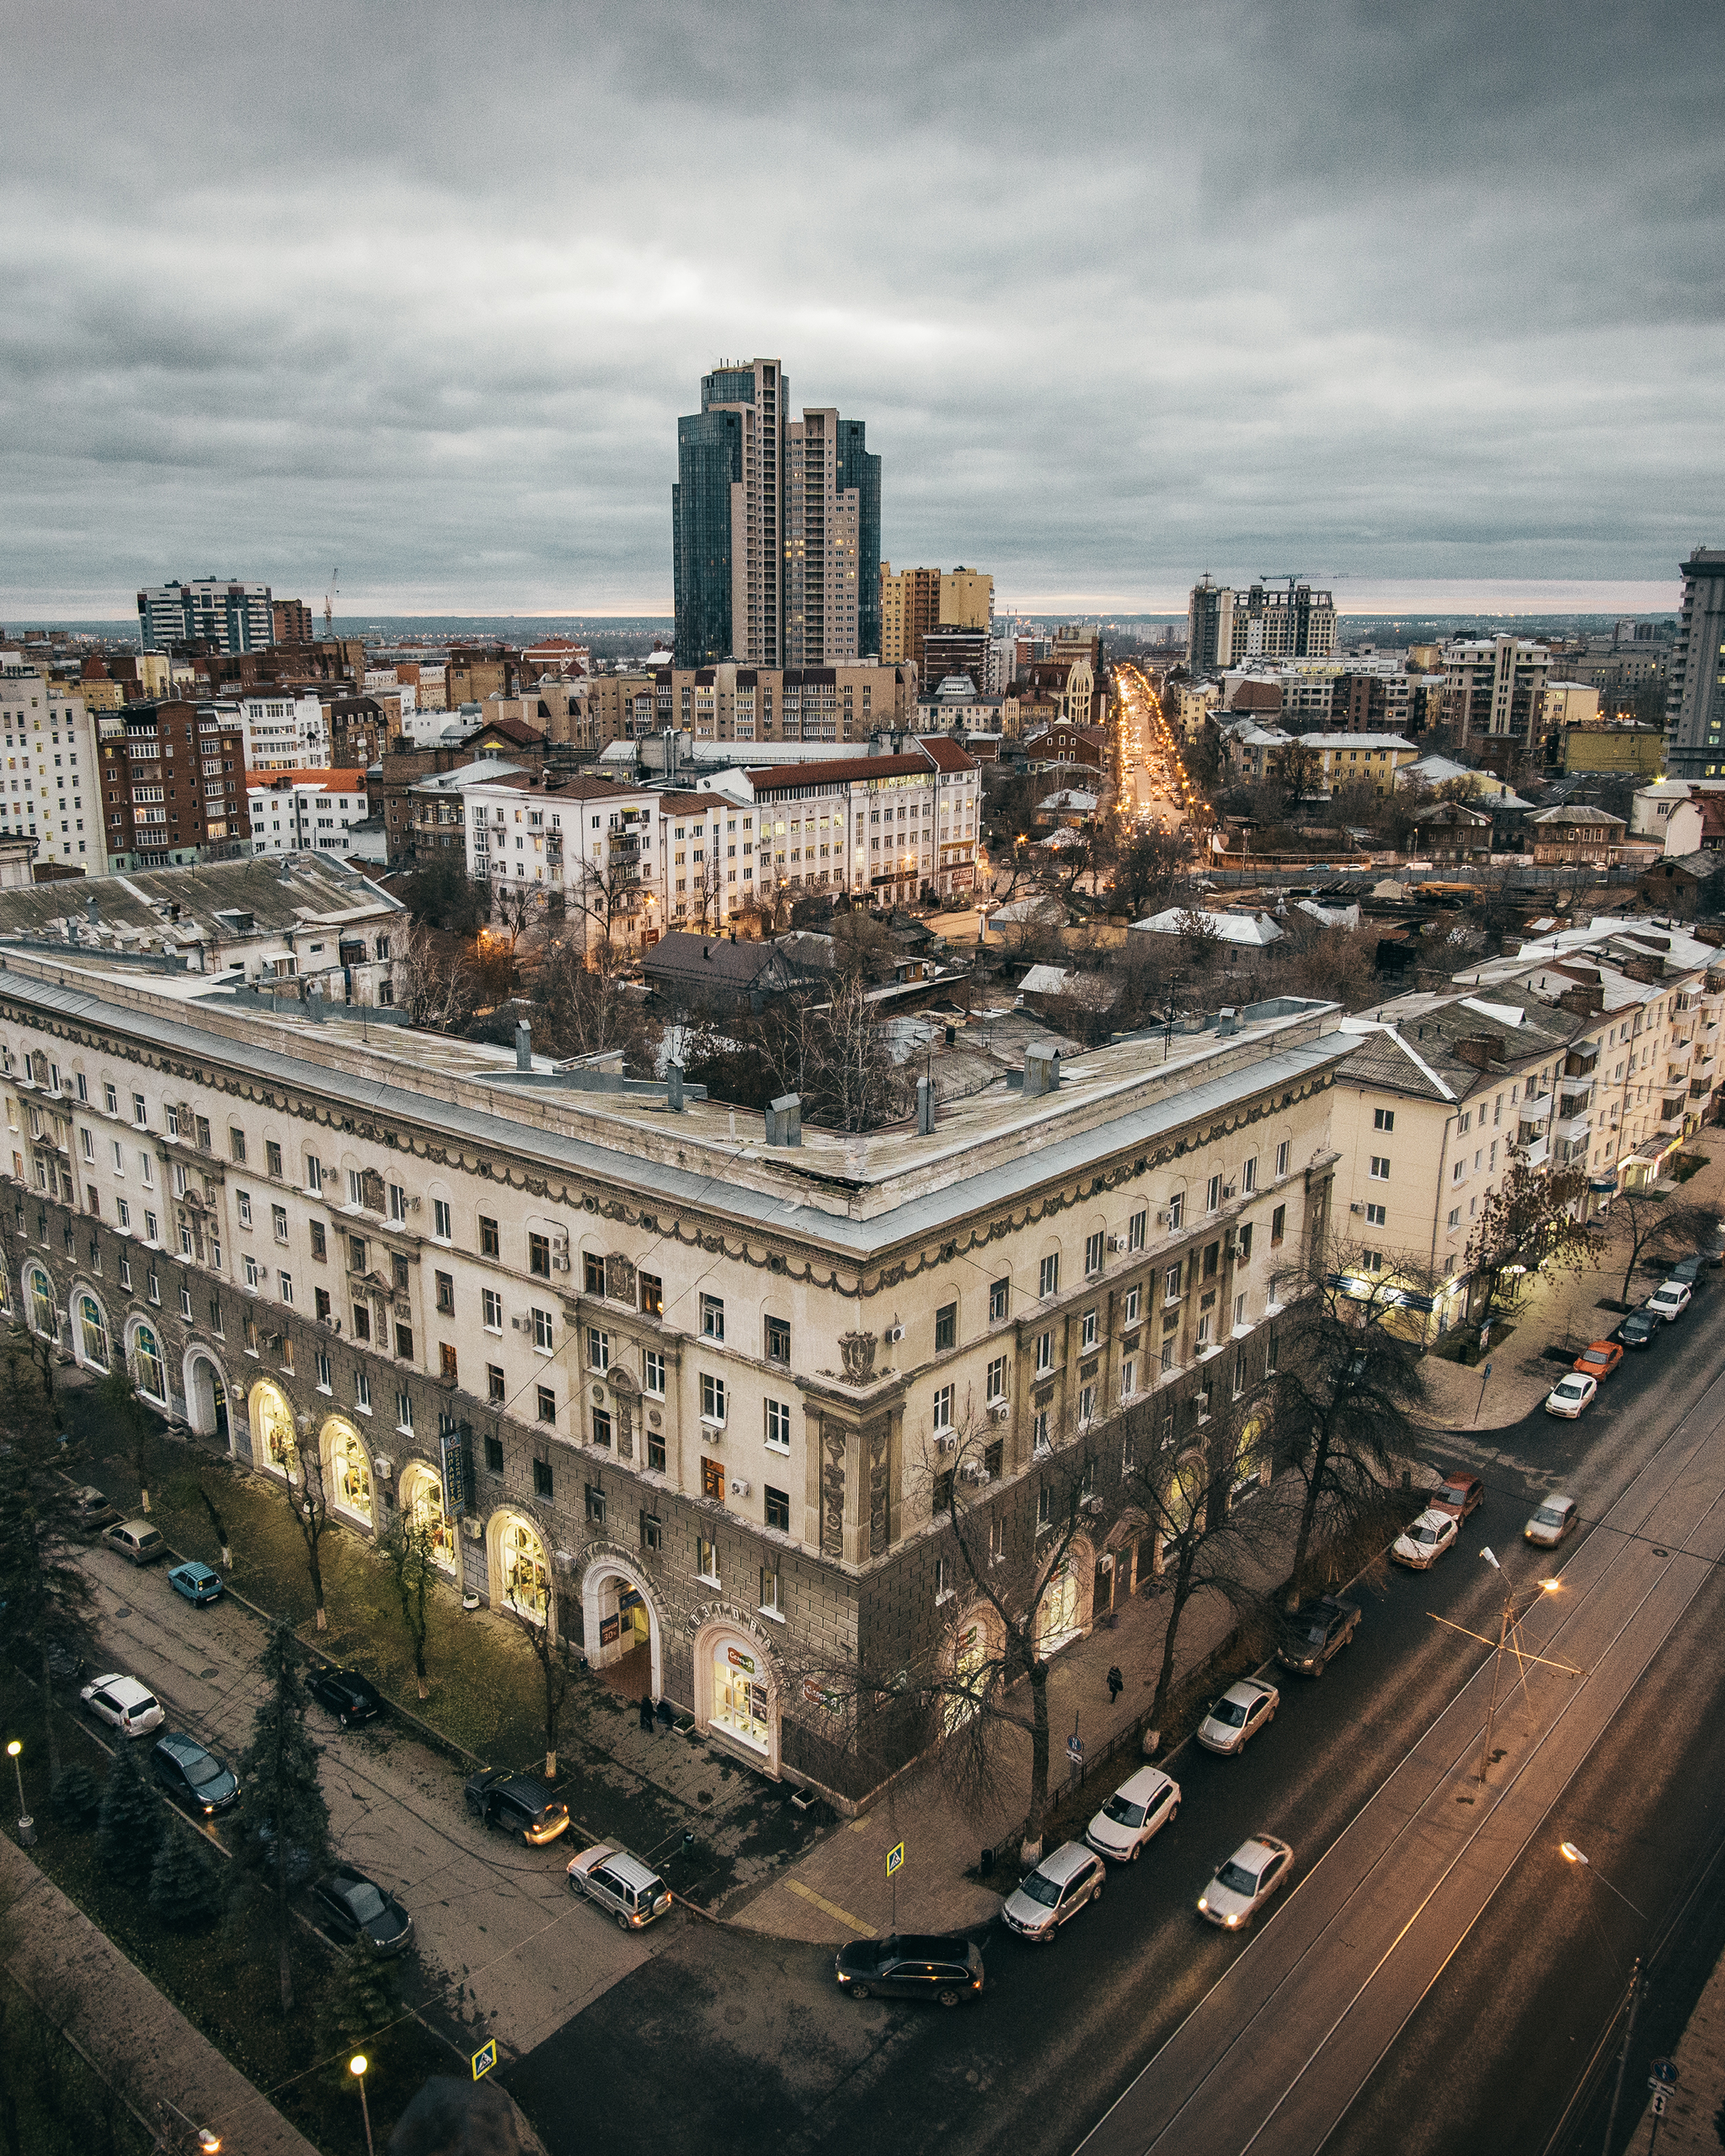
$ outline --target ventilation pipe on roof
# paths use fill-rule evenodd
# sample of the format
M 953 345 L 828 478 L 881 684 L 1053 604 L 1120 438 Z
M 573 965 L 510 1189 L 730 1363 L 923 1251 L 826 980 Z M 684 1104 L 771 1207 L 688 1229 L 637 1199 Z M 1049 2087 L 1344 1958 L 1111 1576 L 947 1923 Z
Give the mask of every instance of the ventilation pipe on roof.
M 800 1128 L 800 1097 L 793 1092 L 772 1101 L 766 1109 L 766 1144 L 771 1147 L 799 1147 L 801 1142 Z
M 935 1086 L 931 1075 L 925 1075 L 918 1079 L 916 1088 L 917 1108 L 917 1128 L 919 1135 L 932 1134 L 935 1126 Z
M 515 1054 L 517 1071 L 523 1073 L 531 1072 L 532 1066 L 531 1025 L 526 1019 L 517 1020 L 515 1029 Z
M 685 1111 L 683 1066 L 675 1059 L 668 1062 L 666 1068 L 667 1094 L 666 1105 L 670 1112 L 681 1114 Z

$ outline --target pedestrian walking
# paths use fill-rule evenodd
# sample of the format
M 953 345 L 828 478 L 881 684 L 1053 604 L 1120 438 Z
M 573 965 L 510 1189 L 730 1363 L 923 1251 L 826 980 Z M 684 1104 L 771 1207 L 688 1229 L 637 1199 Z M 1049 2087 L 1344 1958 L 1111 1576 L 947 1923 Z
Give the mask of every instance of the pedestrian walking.
M 638 1710 L 639 1726 L 643 1732 L 651 1734 L 655 1732 L 654 1708 L 650 1694 L 644 1694 L 641 1697 Z
M 1115 1702 L 1124 1689 L 1124 1682 L 1122 1673 L 1118 1666 L 1111 1666 L 1107 1673 L 1107 1684 L 1110 1696 L 1111 1705 Z

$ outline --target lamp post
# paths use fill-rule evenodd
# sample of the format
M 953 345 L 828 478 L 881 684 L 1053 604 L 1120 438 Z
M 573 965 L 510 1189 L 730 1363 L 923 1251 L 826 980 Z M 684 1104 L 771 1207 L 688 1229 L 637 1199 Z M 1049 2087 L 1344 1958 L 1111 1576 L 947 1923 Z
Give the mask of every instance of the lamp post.
M 13 1763 L 17 1780 L 19 1817 L 18 1822 L 20 1845 L 26 1848 L 34 1846 L 36 1838 L 33 1821 L 27 1812 L 22 1781 L 21 1764 L 22 1742 L 15 1738 L 8 1742 L 7 1750 Z
M 1642 1987 L 1642 1960 L 1637 1955 L 1629 1979 L 1627 2016 L 1602 2148 L 1605 2156 L 1610 2156 Z M 1645 1924 L 1645 1914 L 1597 1870 L 1579 1847 L 1567 1840 L 1559 1844 L 1560 1854 L 1572 1865 L 1583 1868 L 1602 1884 Z
M 351 2057 L 349 2070 L 357 2081 L 360 2095 L 368 2156 L 375 2156 L 364 2078 L 370 2063 L 362 2052 Z

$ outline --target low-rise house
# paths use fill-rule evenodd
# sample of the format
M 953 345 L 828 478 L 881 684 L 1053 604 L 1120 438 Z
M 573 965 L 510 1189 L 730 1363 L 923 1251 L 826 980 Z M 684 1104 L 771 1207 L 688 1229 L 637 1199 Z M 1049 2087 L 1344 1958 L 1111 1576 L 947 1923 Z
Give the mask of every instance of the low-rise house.
M 1525 819 L 1535 867 L 1608 866 L 1613 858 L 1618 835 L 1626 830 L 1624 820 L 1594 806 L 1567 805 L 1535 812 Z
M 1411 843 L 1415 850 L 1429 854 L 1434 862 L 1455 863 L 1490 859 L 1493 838 L 1493 817 L 1488 811 L 1456 802 L 1434 803 L 1413 813 L 1414 832 Z
M 1262 947 L 1282 937 L 1284 932 L 1267 914 L 1219 912 L 1176 906 L 1130 925 L 1128 933 L 1171 936 L 1200 935 L 1244 947 Z

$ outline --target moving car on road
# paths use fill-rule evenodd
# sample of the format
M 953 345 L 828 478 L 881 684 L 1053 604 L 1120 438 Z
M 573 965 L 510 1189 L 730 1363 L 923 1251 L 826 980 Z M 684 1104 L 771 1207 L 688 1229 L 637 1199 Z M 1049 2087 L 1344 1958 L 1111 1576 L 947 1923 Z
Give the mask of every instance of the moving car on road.
M 1574 1420 L 1591 1402 L 1598 1391 L 1598 1381 L 1594 1378 L 1573 1371 L 1558 1382 L 1548 1395 L 1544 1404 L 1548 1413 Z
M 162 1726 L 166 1716 L 157 1699 L 138 1680 L 116 1673 L 97 1677 L 80 1691 L 80 1700 L 97 1718 L 129 1738 L 144 1736 Z
M 208 1817 L 232 1805 L 238 1795 L 238 1777 L 219 1758 L 190 1737 L 180 1732 L 169 1732 L 157 1741 L 151 1759 L 155 1774 L 172 1796 L 185 1807 Z
M 571 1860 L 566 1869 L 570 1890 L 591 1901 L 613 1916 L 620 1929 L 638 1929 L 669 1912 L 673 1903 L 670 1891 L 650 1868 L 628 1853 L 605 1844 L 591 1847 Z
M 1280 1699 L 1277 1689 L 1263 1680 L 1253 1678 L 1239 1679 L 1213 1703 L 1196 1732 L 1199 1743 L 1206 1749 L 1226 1755 L 1237 1754 L 1254 1734 L 1272 1721 Z
M 556 1838 L 567 1830 L 569 1822 L 567 1805 L 553 1797 L 543 1784 L 531 1777 L 494 1768 L 479 1770 L 467 1779 L 464 1790 L 466 1804 L 488 1826 L 498 1828 L 537 1847 Z
M 382 1712 L 382 1698 L 370 1681 L 356 1671 L 321 1667 L 307 1675 L 307 1688 L 312 1697 L 334 1714 L 342 1729 L 374 1719 Z
M 1459 1539 L 1459 1523 L 1455 1514 L 1429 1508 L 1421 1513 L 1392 1545 L 1391 1554 L 1394 1561 L 1414 1569 L 1426 1570 Z
M 1285 1881 L 1291 1868 L 1293 1851 L 1288 1844 L 1266 1833 L 1246 1841 L 1217 1870 L 1198 1902 L 1198 1911 L 1211 1923 L 1227 1929 L 1242 1928 Z
M 102 1536 L 103 1542 L 139 1566 L 168 1555 L 168 1546 L 159 1530 L 146 1519 L 135 1519 L 109 1527 Z
M 1463 1520 L 1483 1504 L 1486 1487 L 1481 1477 L 1458 1471 L 1449 1476 L 1429 1500 L 1429 1509 L 1449 1513 Z
M 1329 1595 L 1305 1601 L 1294 1614 L 1284 1617 L 1277 1654 L 1279 1662 L 1299 1673 L 1321 1675 L 1330 1659 L 1350 1641 L 1361 1618 L 1359 1607 Z
M 218 1599 L 224 1590 L 222 1577 L 212 1568 L 199 1561 L 190 1561 L 172 1569 L 167 1575 L 169 1584 L 179 1593 L 196 1606 Z
M 1674 1322 L 1687 1308 L 1692 1298 L 1692 1289 L 1675 1278 L 1669 1278 L 1652 1294 L 1645 1306 L 1648 1312 L 1665 1322 Z
M 1578 1524 L 1579 1515 L 1575 1499 L 1565 1495 L 1557 1495 L 1545 1500 L 1528 1521 L 1523 1531 L 1526 1542 L 1537 1546 L 1550 1547 L 1559 1545 Z
M 1104 1869 L 1102 1860 L 1081 1844 L 1069 1842 L 1060 1845 L 1031 1871 L 1003 1904 L 1001 1914 L 1009 1929 L 1035 1942 L 1050 1942 L 1060 1928 L 1102 1894 Z
M 984 1966 L 980 1949 L 963 1935 L 894 1935 L 884 1939 L 853 1940 L 840 1949 L 836 1959 L 836 1975 L 840 1986 L 853 1998 L 865 1999 L 873 1994 L 933 1999 L 943 2006 L 953 2007 L 980 1993 L 984 1983 Z
M 1155 1834 L 1179 1816 L 1180 1787 L 1159 1769 L 1146 1767 L 1134 1774 L 1112 1795 L 1087 1828 L 1086 1839 L 1090 1848 L 1105 1857 L 1121 1862 L 1134 1862 Z
M 392 1956 L 404 1951 L 414 1939 L 414 1920 L 400 1903 L 352 1867 L 339 1865 L 312 1890 L 317 1924 L 338 1944 L 350 1944 L 363 1931 L 377 1953 Z
M 1575 1360 L 1573 1368 L 1578 1373 L 1593 1377 L 1597 1382 L 1601 1382 L 1618 1368 L 1623 1359 L 1624 1349 L 1619 1342 L 1610 1340 L 1592 1342 Z
M 1659 1330 L 1660 1318 L 1647 1305 L 1628 1313 L 1619 1325 L 1614 1337 L 1626 1348 L 1646 1348 Z

